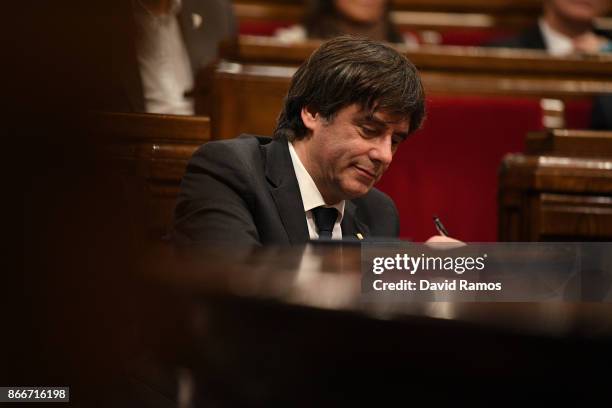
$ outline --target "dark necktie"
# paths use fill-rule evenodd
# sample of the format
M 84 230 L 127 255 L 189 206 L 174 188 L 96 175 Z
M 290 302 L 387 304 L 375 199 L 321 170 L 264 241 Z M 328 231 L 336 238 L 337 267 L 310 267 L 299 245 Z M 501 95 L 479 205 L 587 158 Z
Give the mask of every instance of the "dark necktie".
M 315 222 L 318 230 L 319 238 L 330 238 L 331 240 L 333 228 L 337 218 L 338 212 L 335 208 L 317 207 L 312 210 Z

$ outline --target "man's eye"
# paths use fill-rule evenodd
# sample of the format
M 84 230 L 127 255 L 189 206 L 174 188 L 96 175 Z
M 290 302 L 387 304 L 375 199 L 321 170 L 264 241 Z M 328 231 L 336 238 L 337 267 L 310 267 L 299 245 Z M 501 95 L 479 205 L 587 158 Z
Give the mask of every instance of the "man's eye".
M 361 129 L 364 134 L 368 136 L 374 136 L 378 134 L 378 130 L 373 128 L 362 126 L 361 125 Z

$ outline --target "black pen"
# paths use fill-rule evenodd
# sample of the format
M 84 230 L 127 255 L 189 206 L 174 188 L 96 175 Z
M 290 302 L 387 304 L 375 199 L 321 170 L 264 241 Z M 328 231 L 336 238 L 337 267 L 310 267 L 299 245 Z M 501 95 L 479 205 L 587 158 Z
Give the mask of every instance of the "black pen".
M 434 215 L 433 218 L 434 223 L 435 227 L 440 234 L 440 235 L 448 237 L 449 235 L 448 231 L 446 229 L 438 217 L 439 216 Z

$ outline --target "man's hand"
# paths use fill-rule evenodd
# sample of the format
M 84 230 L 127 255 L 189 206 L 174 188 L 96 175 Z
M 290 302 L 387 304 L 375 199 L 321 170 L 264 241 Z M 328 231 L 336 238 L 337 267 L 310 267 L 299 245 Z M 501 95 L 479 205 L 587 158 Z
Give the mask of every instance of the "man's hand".
M 601 52 L 608 40 L 606 38 L 599 36 L 592 32 L 588 32 L 575 38 L 573 42 L 575 49 L 580 52 L 590 54 L 595 54 Z
M 428 240 L 424 243 L 430 247 L 438 249 L 449 249 L 461 247 L 466 245 L 466 243 L 453 238 L 441 235 L 434 235 L 428 239 Z

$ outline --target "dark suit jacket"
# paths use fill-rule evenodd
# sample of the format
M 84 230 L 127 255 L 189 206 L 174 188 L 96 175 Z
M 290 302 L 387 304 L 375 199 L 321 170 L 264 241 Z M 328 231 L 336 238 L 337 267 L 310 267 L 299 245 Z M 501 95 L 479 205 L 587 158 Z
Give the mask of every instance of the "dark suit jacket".
M 541 31 L 539 25 L 534 25 L 522 32 L 518 35 L 513 37 L 494 41 L 487 44 L 487 46 L 496 47 L 518 48 L 531 49 L 538 49 L 543 50 L 548 49 Z
M 526 29 L 516 36 L 494 41 L 487 44 L 487 46 L 498 47 L 532 49 L 546 50 L 547 46 L 539 26 L 536 24 Z M 595 29 L 594 32 L 599 35 L 607 38 L 612 39 L 612 33 L 608 31 L 604 30 Z
M 175 212 L 175 237 L 180 241 L 196 242 L 205 241 L 236 242 L 250 244 L 302 244 L 310 240 L 299 188 L 291 160 L 287 141 L 246 135 L 236 139 L 208 143 L 196 151 L 189 163 L 183 178 Z M 344 217 L 341 225 L 344 238 L 354 237 L 357 232 L 366 237 L 397 237 L 399 233 L 398 213 L 392 200 L 382 192 L 373 189 L 363 197 L 346 201 Z
M 603 94 L 595 97 L 593 103 L 593 108 L 591 120 L 591 128 L 595 130 L 612 130 L 612 94 Z

